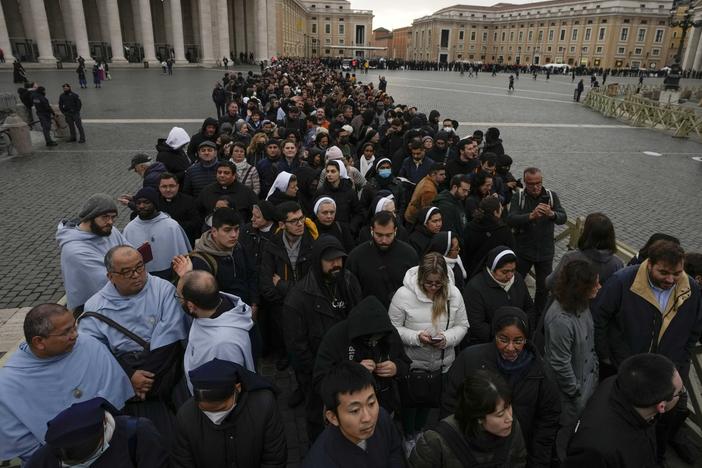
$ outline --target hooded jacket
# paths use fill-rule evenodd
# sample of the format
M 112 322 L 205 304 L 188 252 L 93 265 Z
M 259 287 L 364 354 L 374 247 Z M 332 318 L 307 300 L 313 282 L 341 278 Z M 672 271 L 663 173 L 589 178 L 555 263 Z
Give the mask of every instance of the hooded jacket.
M 291 352 L 297 362 L 295 367 L 302 385 L 311 383 L 315 357 L 323 337 L 332 326 L 346 318 L 361 296 L 361 289 L 357 279 L 351 272 L 344 268 L 337 275 L 332 282 L 327 282 L 321 266 L 322 254 L 331 249 L 343 251 L 341 244 L 334 236 L 321 236 L 315 243 L 311 253 L 309 271 L 291 290 L 285 301 L 284 319 L 287 350 Z
M 398 370 L 394 378 L 386 378 L 375 375 L 376 391 L 381 405 L 390 413 L 400 409 L 400 404 L 397 379 L 407 374 L 411 361 L 405 353 L 402 341 L 396 329 L 391 323 L 386 308 L 373 296 L 367 296 L 352 309 L 348 318 L 334 325 L 325 335 L 318 349 L 314 370 L 315 386 L 319 384 L 328 371 L 340 362 L 347 360 L 358 362 L 369 359 L 377 363 L 392 361 Z
M 166 172 L 166 167 L 163 163 L 159 162 L 152 162 L 146 170 L 144 174 L 143 181 L 143 187 L 151 187 L 158 191 L 160 182 L 160 177 L 162 173 Z
M 243 220 L 251 219 L 252 207 L 258 200 L 255 193 L 248 187 L 236 180 L 231 185 L 225 186 L 216 181 L 204 187 L 197 198 L 197 204 L 200 214 L 204 217 L 212 213 L 218 199 L 223 196 L 229 197 L 232 203 L 232 207 L 238 211 Z
M 140 246 L 148 242 L 152 251 L 153 259 L 145 264 L 148 272 L 157 276 L 168 279 L 172 276 L 171 263 L 174 256 L 187 254 L 191 249 L 191 245 L 186 233 L 181 226 L 166 213 L 158 212 L 154 218 L 146 220 L 136 217 L 124 228 L 124 236 L 131 245 Z
M 515 249 L 515 241 L 510 227 L 506 225 L 503 221 L 496 219 L 492 216 L 485 216 L 482 220 L 474 219 L 469 222 L 466 227 L 463 239 L 463 245 L 461 254 L 466 270 L 470 276 L 477 274 L 488 252 L 498 246 L 505 246 L 511 249 Z
M 208 140 L 215 142 L 219 131 L 219 123 L 217 119 L 209 117 L 204 120 L 199 132 L 191 136 L 190 142 L 187 149 L 187 155 L 192 161 L 196 161 L 198 159 L 197 155 L 198 147 L 203 141 Z M 215 125 L 215 131 L 212 137 L 205 135 L 205 130 L 208 125 Z
M 624 268 L 624 263 L 615 253 L 609 250 L 601 249 L 594 249 L 582 250 L 578 249 L 564 253 L 554 271 L 546 277 L 546 285 L 548 289 L 553 289 L 556 280 L 563 266 L 569 262 L 576 259 L 587 260 L 595 267 L 598 273 L 600 284 L 604 285 L 609 278 L 617 271 Z
M 192 163 L 192 162 L 184 150 L 184 147 L 190 142 L 190 138 L 183 128 L 175 127 L 169 133 L 167 139 L 158 139 L 156 146 L 157 153 L 156 161 L 163 163 L 167 171 L 175 175 L 180 185 L 183 184 L 185 172 Z
M 60 251 L 61 270 L 67 297 L 67 306 L 71 311 L 83 305 L 92 295 L 96 293 L 107 283 L 106 270 L 104 263 L 104 256 L 112 247 L 123 245 L 129 245 L 129 243 L 119 230 L 113 226 L 110 236 L 101 236 L 79 229 L 77 220 L 64 220 L 59 223 L 55 235 Z
M 249 333 L 253 326 L 252 313 L 251 308 L 238 297 L 233 295 L 220 292 L 221 303 L 214 316 L 205 318 L 197 318 L 192 321 L 184 358 L 184 370 L 188 386 L 191 393 L 193 388 L 189 376 L 190 371 L 216 358 L 236 363 L 252 372 L 256 372 L 252 351 L 252 347 Z
M 348 223 L 353 233 L 357 233 L 363 218 L 363 214 L 357 194 L 350 179 L 346 179 L 342 178 L 338 187 L 333 187 L 329 182 L 325 180 L 322 186 L 318 189 L 317 196 L 327 196 L 334 199 L 337 208 L 336 217 L 337 221 Z
M 459 291 L 455 286 L 451 274 L 449 274 L 449 292 L 447 309 L 450 315 L 443 313 L 437 318 L 435 324 L 432 320 L 432 302 L 422 290 L 418 283 L 418 266 L 409 269 L 405 275 L 402 286 L 394 295 L 388 311 L 391 322 L 396 327 L 405 347 L 405 351 L 412 362 L 411 368 L 415 368 L 433 371 L 441 369 L 446 373 L 455 359 L 454 348 L 458 345 L 467 333 L 469 325 L 463 300 Z M 431 330 L 433 335 L 441 333 L 445 336 L 447 344 L 442 357 L 442 350 L 428 345 L 421 344 L 418 335 L 420 331 Z

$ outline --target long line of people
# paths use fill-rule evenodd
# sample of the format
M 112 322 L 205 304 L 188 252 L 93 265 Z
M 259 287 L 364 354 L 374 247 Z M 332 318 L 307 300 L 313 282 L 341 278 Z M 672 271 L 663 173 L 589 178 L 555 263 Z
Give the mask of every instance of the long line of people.
M 118 199 L 134 211 L 123 236 L 114 224 L 119 210 L 114 197 L 100 193 L 88 197 L 76 220 L 63 220 L 56 229 L 68 307 L 43 303 L 26 314 L 25 341 L 0 372 L 0 460 L 19 456 L 28 466 L 283 467 L 289 461 L 284 426 L 276 401 L 280 391 L 258 372 L 265 357 L 281 372 L 289 368 L 297 385 L 282 404 L 303 406 L 310 449 L 302 464 L 306 467 L 651 466 L 663 463 L 668 443 L 686 460 L 696 457 L 680 428 L 686 417 L 686 389 L 692 348 L 702 334 L 701 255 L 685 253 L 673 236 L 656 234 L 627 268 L 617 257 L 613 223 L 602 212 L 588 215 L 577 249 L 564 255 L 554 271 L 554 227 L 567 221 L 558 193 L 544 187 L 543 170 L 528 166 L 517 180 L 496 127 L 460 139 L 456 121 L 395 103 L 388 93 L 310 60 L 281 59 L 259 75 L 225 75 L 229 100 L 220 119 L 207 118 L 194 136 L 177 127 L 157 143 L 158 156 L 136 155 L 129 166 L 143 179 L 143 187 Z M 533 268 L 536 286 L 533 298 L 524 279 Z

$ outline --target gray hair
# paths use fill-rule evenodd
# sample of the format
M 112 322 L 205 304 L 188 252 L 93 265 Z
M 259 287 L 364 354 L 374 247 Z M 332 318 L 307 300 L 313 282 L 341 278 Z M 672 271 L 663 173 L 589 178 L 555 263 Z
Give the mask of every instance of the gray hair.
M 116 252 L 121 249 L 137 250 L 132 247 L 128 245 L 119 245 L 111 248 L 105 255 L 104 260 L 104 264 L 106 268 L 107 272 L 113 272 L 113 258 Z
M 26 314 L 24 322 L 23 329 L 26 342 L 30 345 L 32 339 L 37 336 L 44 337 L 48 336 L 54 329 L 51 318 L 60 315 L 71 312 L 65 306 L 53 303 L 45 303 L 34 307 Z

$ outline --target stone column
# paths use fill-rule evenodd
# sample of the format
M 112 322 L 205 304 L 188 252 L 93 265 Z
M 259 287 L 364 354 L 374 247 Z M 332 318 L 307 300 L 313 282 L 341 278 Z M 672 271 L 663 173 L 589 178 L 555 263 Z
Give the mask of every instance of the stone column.
M 41 63 L 52 63 L 56 62 L 56 58 L 53 55 L 49 25 L 43 0 L 29 0 L 30 4 L 35 34 L 36 35 L 35 39 L 37 43 L 39 52 L 38 61 Z
M 9 38 L 7 25 L 1 1 L 0 4 L 0 49 L 3 49 L 5 59 L 7 63 L 12 63 L 15 59 L 12 54 L 12 50 L 11 43 Z
M 246 50 L 245 52 L 247 56 L 245 60 L 248 60 L 248 56 L 250 52 L 256 53 L 255 30 L 263 26 L 256 24 L 256 4 L 255 0 L 244 0 L 246 3 L 245 10 Z
M 229 17 L 228 8 L 228 0 L 216 0 L 217 10 L 218 35 L 219 53 L 217 60 L 222 60 L 223 56 L 229 58 L 230 47 L 229 32 L 229 26 L 228 21 Z
M 151 9 L 149 0 L 139 0 L 139 7 L 140 11 L 138 12 L 141 22 L 142 45 L 144 49 L 144 60 L 154 64 L 158 63 L 157 59 L 155 55 L 155 50 Z
M 186 64 L 187 60 L 185 58 L 184 43 L 183 23 L 181 5 L 181 0 L 169 0 L 173 35 L 173 47 L 175 54 L 175 64 Z
M 212 18 L 210 4 L 210 0 L 199 0 L 200 37 L 202 53 L 201 63 L 205 65 L 214 65 L 215 61 L 213 49 L 212 26 Z
M 235 52 L 238 60 L 238 55 L 241 51 L 246 53 L 245 16 L 244 4 L 245 0 L 234 0 L 234 25 L 236 48 Z
M 267 19 L 267 36 L 268 52 L 267 56 L 269 60 L 273 56 L 277 56 L 277 0 L 267 0 L 268 9 L 269 15 Z
M 94 63 L 91 57 L 84 11 L 82 0 L 69 0 L 70 4 L 71 18 L 71 22 L 73 30 L 73 35 L 76 45 L 78 55 L 83 57 L 87 63 Z
M 126 63 L 127 61 L 124 55 L 124 50 L 123 41 L 120 22 L 118 0 L 105 0 L 105 4 L 109 27 L 109 34 L 112 53 L 112 63 Z
M 700 42 L 700 39 L 698 35 L 697 40 L 694 44 L 696 48 L 696 52 L 694 58 L 694 62 L 692 65 L 693 70 L 700 71 L 702 70 L 702 42 Z
M 267 0 L 256 0 L 256 23 L 255 40 L 256 48 L 254 52 L 256 61 L 258 62 L 269 59 L 268 54 L 268 44 L 267 40 L 268 26 L 268 21 Z
M 684 58 L 682 61 L 681 65 L 684 70 L 692 68 L 697 49 L 700 47 L 700 36 L 702 32 L 699 28 L 692 28 L 688 33 L 688 40 L 686 46 L 685 44 Z

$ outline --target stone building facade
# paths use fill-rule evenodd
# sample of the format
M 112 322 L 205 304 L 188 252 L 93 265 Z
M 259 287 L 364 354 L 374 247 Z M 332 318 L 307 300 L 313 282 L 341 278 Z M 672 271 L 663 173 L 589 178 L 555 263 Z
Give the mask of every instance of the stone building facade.
M 0 0 L 0 46 L 8 59 L 14 56 L 24 61 L 51 63 L 58 61 L 74 62 L 79 55 L 91 62 L 93 58 L 117 63 L 130 61 L 156 63 L 160 59 L 173 58 L 177 64 L 195 62 L 211 66 L 225 58 L 253 57 L 256 61 L 267 60 L 274 56 L 362 56 L 369 50 L 373 15 L 370 10 L 352 10 L 348 0 L 327 0 L 323 2 L 300 0 Z
M 550 0 L 520 5 L 501 3 L 491 6 L 456 5 L 439 10 L 431 15 L 414 20 L 411 29 L 411 43 L 408 59 L 446 62 L 457 61 L 531 65 L 543 65 L 553 63 L 594 67 L 657 69 L 672 63 L 680 38 L 680 31 L 667 25 L 673 1 L 623 0 Z

